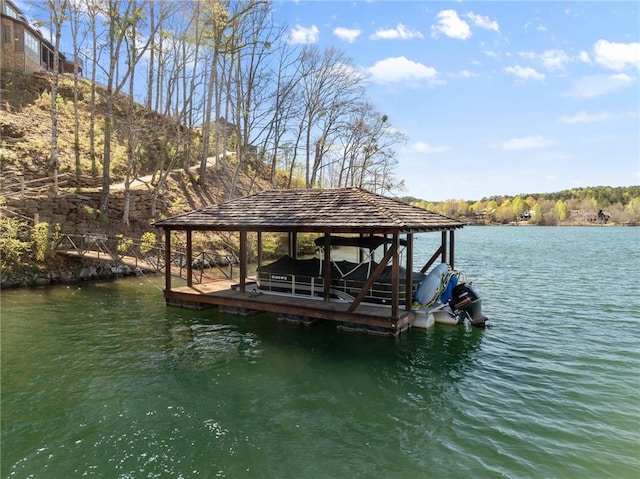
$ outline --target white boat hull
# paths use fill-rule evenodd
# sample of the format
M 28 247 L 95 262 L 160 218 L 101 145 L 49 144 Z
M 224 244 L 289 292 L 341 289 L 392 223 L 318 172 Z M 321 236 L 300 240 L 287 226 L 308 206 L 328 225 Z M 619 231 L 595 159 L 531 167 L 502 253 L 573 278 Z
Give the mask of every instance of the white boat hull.
M 434 314 L 430 313 L 426 311 L 414 311 L 414 319 L 412 324 L 412 328 L 413 327 L 424 329 L 430 329 L 435 327 L 435 321 Z

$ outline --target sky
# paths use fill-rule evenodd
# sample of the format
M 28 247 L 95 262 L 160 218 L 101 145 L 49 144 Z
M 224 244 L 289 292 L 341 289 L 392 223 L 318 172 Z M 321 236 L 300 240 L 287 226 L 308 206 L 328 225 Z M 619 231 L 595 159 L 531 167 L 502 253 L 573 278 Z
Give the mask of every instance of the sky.
M 522 2 L 500 1 L 483 2 L 379 1 L 275 1 L 274 19 L 287 25 L 288 42 L 333 46 L 345 52 L 366 76 L 369 99 L 394 127 L 406 135 L 408 142 L 396 148 L 398 163 L 396 177 L 405 181 L 406 189 L 401 194 L 431 201 L 454 199 L 479 200 L 490 196 L 546 193 L 587 186 L 632 186 L 640 184 L 640 2 Z
M 375 0 L 272 0 L 274 21 L 285 29 L 290 44 L 313 44 L 341 49 L 365 77 L 368 97 L 381 114 L 388 115 L 390 124 L 407 137 L 407 143 L 395 147 L 398 164 L 394 174 L 405 183 L 405 190 L 396 194 L 432 201 L 452 199 L 477 200 L 493 196 L 544 193 L 589 186 L 629 186 L 640 185 L 640 1 L 523 1 L 456 1 L 452 2 Z M 26 11 L 33 10 L 26 0 L 15 0 Z

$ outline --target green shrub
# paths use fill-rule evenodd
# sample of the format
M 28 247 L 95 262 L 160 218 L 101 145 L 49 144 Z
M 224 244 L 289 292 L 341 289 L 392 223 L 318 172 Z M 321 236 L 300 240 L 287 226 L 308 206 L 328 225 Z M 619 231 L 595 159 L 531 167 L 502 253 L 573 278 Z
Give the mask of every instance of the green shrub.
M 0 219 L 0 271 L 3 276 L 10 275 L 15 272 L 17 268 L 21 265 L 23 255 L 30 250 L 31 243 L 22 239 L 22 230 L 26 228 L 25 222 L 3 216 Z
M 152 232 L 146 232 L 141 236 L 140 243 L 140 250 L 143 255 L 147 255 L 149 253 L 155 248 L 156 242 L 156 235 Z
M 61 226 L 60 224 L 56 224 L 52 227 L 48 222 L 41 222 L 34 226 L 31 234 L 32 244 L 36 261 L 43 262 L 52 255 L 60 235 Z
M 124 235 L 120 234 L 115 236 L 118 239 L 117 248 L 118 253 L 124 254 L 131 250 L 131 249 L 133 245 L 133 240 L 129 238 L 125 238 Z

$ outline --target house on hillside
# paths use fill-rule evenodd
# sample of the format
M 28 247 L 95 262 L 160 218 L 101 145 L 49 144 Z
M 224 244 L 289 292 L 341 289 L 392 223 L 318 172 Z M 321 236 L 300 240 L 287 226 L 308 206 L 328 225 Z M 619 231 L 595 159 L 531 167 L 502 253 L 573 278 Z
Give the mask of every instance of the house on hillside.
M 39 71 L 52 71 L 54 67 L 54 55 L 55 49 L 52 43 L 45 39 L 40 31 L 29 23 L 21 10 L 10 0 L 0 0 L 0 40 L 1 44 L 0 57 L 0 71 L 22 72 L 27 74 Z M 73 73 L 74 69 L 73 59 L 69 60 L 63 53 L 59 53 L 59 73 Z M 79 63 L 79 72 L 82 73 L 82 65 Z

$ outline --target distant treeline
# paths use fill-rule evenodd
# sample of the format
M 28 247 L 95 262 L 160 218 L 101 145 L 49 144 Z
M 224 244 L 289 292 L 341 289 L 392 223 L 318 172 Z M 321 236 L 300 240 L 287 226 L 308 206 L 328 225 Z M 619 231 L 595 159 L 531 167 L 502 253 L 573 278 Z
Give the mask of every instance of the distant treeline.
M 532 224 L 544 225 L 604 223 L 611 224 L 638 224 L 640 220 L 640 186 L 619 187 L 597 186 L 570 189 L 552 193 L 527 194 L 512 196 L 494 196 L 477 201 L 451 200 L 440 202 L 430 202 L 410 197 L 402 198 L 406 202 L 451 217 L 471 222 L 503 224 L 513 222 L 525 221 Z

